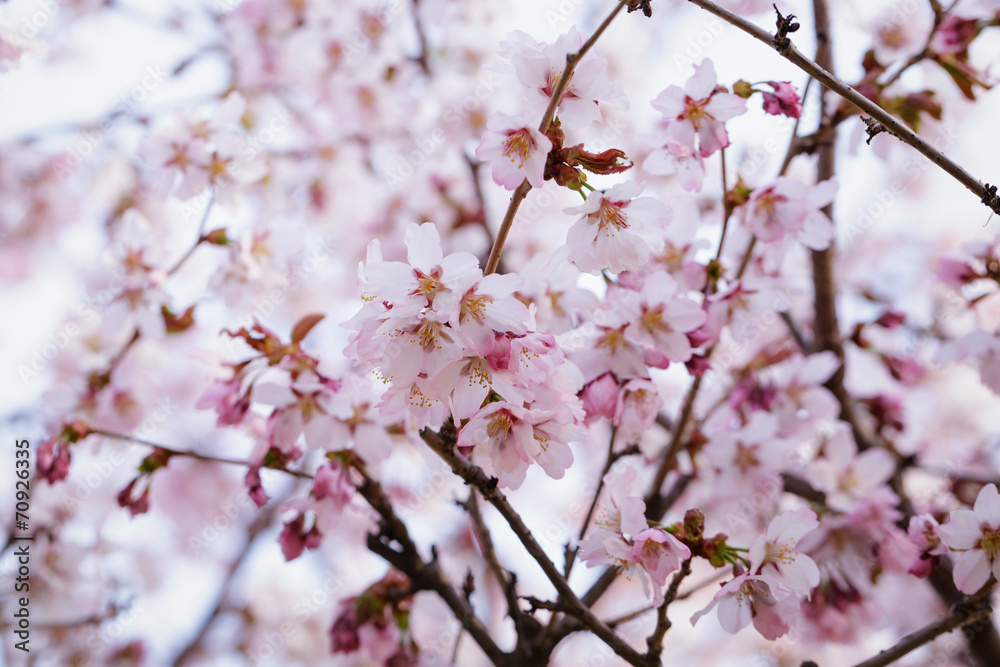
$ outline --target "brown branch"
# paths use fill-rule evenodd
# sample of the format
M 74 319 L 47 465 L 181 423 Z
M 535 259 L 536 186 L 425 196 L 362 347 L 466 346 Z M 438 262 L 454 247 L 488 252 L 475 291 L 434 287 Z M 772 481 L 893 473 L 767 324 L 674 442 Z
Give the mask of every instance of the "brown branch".
M 421 18 L 419 14 L 419 0 L 412 0 L 412 9 L 414 29 L 418 38 L 419 48 L 419 52 L 415 59 L 420 66 L 425 75 L 430 75 L 431 71 L 429 65 L 429 53 L 428 42 Z
M 992 580 L 984 589 L 975 595 L 953 606 L 949 613 L 923 628 L 907 635 L 891 648 L 882 651 L 877 655 L 854 666 L 857 667 L 883 667 L 888 665 L 914 650 L 932 641 L 941 635 L 962 627 L 981 621 L 989 622 L 989 618 L 993 610 L 989 602 L 989 593 L 993 584 Z
M 889 132 L 918 151 L 972 192 L 994 212 L 1000 213 L 1000 199 L 981 182 L 914 132 L 900 120 L 833 75 L 830 71 L 801 53 L 794 45 L 790 44 L 787 48 L 779 51 L 781 55 L 822 84 L 885 126 Z M 719 6 L 710 0 L 688 0 L 767 45 L 772 45 L 772 35 L 749 21 Z
M 537 657 L 534 644 L 541 630 L 541 624 L 531 615 L 523 611 L 520 607 L 517 592 L 517 577 L 502 567 L 497 556 L 492 538 L 483 518 L 478 501 L 478 491 L 471 487 L 468 499 L 459 503 L 468 513 L 483 552 L 483 556 L 488 568 L 496 579 L 507 602 L 508 614 L 514 623 L 517 634 L 517 645 L 514 652 L 518 659 L 528 662 Z
M 801 478 L 788 473 L 782 473 L 784 491 L 800 497 L 814 503 L 825 505 L 826 499 L 825 493 L 816 489 L 807 481 Z
M 780 313 L 780 317 L 785 323 L 790 333 L 805 356 L 811 354 L 812 348 L 812 344 L 806 340 L 803 334 L 794 321 L 789 313 L 786 311 Z
M 614 444 L 617 428 L 612 426 L 610 441 L 606 461 L 599 478 L 598 483 L 581 526 L 577 540 L 577 546 L 571 550 L 567 549 L 567 556 L 564 568 L 564 576 L 569 577 L 579 550 L 579 542 L 583 540 L 596 508 L 604 483 L 604 478 L 617 460 L 629 454 L 635 454 L 639 453 L 638 447 L 631 447 L 617 454 L 614 451 Z
M 628 4 L 628 0 L 619 0 L 616 6 L 577 52 L 567 54 L 565 67 L 555 86 L 548 105 L 539 126 L 539 130 L 542 134 L 546 133 L 555 117 L 556 110 L 571 77 L 578 63 L 594 45 L 613 20 Z M 488 275 L 496 271 L 502 250 L 518 209 L 531 187 L 526 179 L 514 190 L 500 226 L 483 274 Z
M 496 645 L 485 626 L 476 616 L 469 602 L 445 578 L 436 559 L 436 552 L 432 549 L 432 560 L 428 562 L 423 560 L 405 525 L 396 514 L 388 497 L 377 482 L 370 478 L 361 465 L 354 465 L 363 477 L 363 483 L 358 486 L 358 492 L 381 517 L 381 533 L 368 535 L 367 546 L 371 551 L 408 576 L 415 589 L 436 592 L 450 608 L 463 627 L 495 665 L 517 665 L 511 659 L 511 655 L 504 652 Z M 400 545 L 398 551 L 392 543 Z
M 681 569 L 674 575 L 663 602 L 657 610 L 657 624 L 653 632 L 647 639 L 647 657 L 659 664 L 663 649 L 663 639 L 666 633 L 672 625 L 667 616 L 667 612 L 670 605 L 676 598 L 680 583 L 691 573 L 690 563 L 691 559 L 689 558 L 683 561 Z
M 497 479 L 488 477 L 482 469 L 470 462 L 457 451 L 455 444 L 455 429 L 448 423 L 440 434 L 428 429 L 421 430 L 421 436 L 427 445 L 440 456 L 465 483 L 477 489 L 501 514 L 531 557 L 536 561 L 556 590 L 567 611 L 604 642 L 618 655 L 633 665 L 644 667 L 648 665 L 647 659 L 616 634 L 579 599 L 564 577 L 538 543 L 519 515 L 497 488 Z
M 87 427 L 90 434 L 131 442 L 158 449 L 171 456 L 179 456 L 204 461 L 244 466 L 252 466 L 248 461 L 204 454 L 189 450 L 177 449 L 126 434 Z M 313 479 L 313 475 L 303 471 L 285 468 L 271 468 L 300 478 Z
M 486 526 L 479 507 L 478 496 L 475 489 L 470 489 L 470 494 L 466 501 L 457 501 L 459 505 L 465 509 L 469 515 L 475 533 L 480 544 L 487 567 L 493 574 L 503 591 L 507 588 L 509 581 L 508 577 L 498 560 L 491 534 Z

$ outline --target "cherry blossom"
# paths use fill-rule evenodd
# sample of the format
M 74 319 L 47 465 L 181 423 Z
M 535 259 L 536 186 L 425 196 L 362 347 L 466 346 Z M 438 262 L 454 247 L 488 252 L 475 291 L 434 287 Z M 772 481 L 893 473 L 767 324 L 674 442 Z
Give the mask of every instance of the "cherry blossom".
M 20 522 L 2 556 L 30 542 L 32 630 L 38 664 L 443 664 L 586 663 L 598 653 L 624 664 L 730 664 L 762 650 L 781 663 L 864 664 L 877 650 L 927 641 L 917 659 L 996 665 L 997 628 L 977 620 L 974 641 L 930 642 L 927 630 L 970 620 L 941 578 L 950 572 L 960 594 L 987 596 L 998 577 L 1000 508 L 994 440 L 1000 385 L 1000 240 L 985 220 L 999 201 L 974 153 L 993 101 L 988 56 L 1000 15 L 997 0 L 950 3 L 818 3 L 791 11 L 763 0 L 720 2 L 763 30 L 731 30 L 737 20 L 716 8 L 635 0 L 595 8 L 492 3 L 217 0 L 206 17 L 182 3 L 168 12 L 136 12 L 102 0 L 75 0 L 0 28 L 0 70 L 11 115 L 0 156 L 0 281 L 6 280 L 3 350 L 19 380 L 6 386 Z M 80 39 L 79 31 L 112 35 L 135 21 L 153 64 L 127 82 L 104 70 L 127 55 L 115 39 Z M 69 44 L 88 104 L 52 104 Z M 805 55 L 833 75 L 814 96 L 816 117 L 803 122 Z M 795 57 L 748 61 L 754 38 Z M 184 607 L 167 614 L 159 590 L 167 580 Z M 732 642 L 705 641 L 716 623 L 728 634 L 755 627 Z M 882 124 L 894 135 L 865 143 Z M 681 39 L 663 50 L 662 29 Z M 763 110 L 744 114 L 755 92 Z
M 747 572 L 743 572 L 725 584 L 706 608 L 695 613 L 691 618 L 692 625 L 711 610 L 717 607 L 719 622 L 724 631 L 734 635 L 751 623 L 765 639 L 775 640 L 787 633 L 789 629 L 788 619 L 792 618 L 797 612 L 798 604 L 793 597 L 779 599 L 774 596 L 767 582 L 762 579 Z
M 766 83 L 773 88 L 774 92 L 763 91 L 762 94 L 764 99 L 763 108 L 766 113 L 773 115 L 783 115 L 793 118 L 799 118 L 802 110 L 801 102 L 797 92 L 790 82 L 769 81 Z
M 534 187 L 539 188 L 544 185 L 544 174 L 547 155 L 552 149 L 552 142 L 523 119 L 498 112 L 487 123 L 487 131 L 476 151 L 477 157 L 482 160 L 493 160 L 493 180 L 508 189 L 513 190 L 526 180 Z
M 692 147 L 665 136 L 661 138 L 654 135 L 644 135 L 643 140 L 657 148 L 650 152 L 642 164 L 642 168 L 650 174 L 659 175 L 677 175 L 679 183 L 684 190 L 697 193 L 701 191 L 705 172 L 704 159 L 701 153 Z
M 641 291 L 637 295 L 633 292 L 622 294 L 626 308 L 632 311 L 631 323 L 626 326 L 625 334 L 630 340 L 655 350 L 673 362 L 687 362 L 691 356 L 691 344 L 686 334 L 696 329 L 706 322 L 707 315 L 695 301 L 677 295 L 677 282 L 665 272 L 657 272 L 648 277 Z
M 614 273 L 636 269 L 647 261 L 651 253 L 662 247 L 661 229 L 669 223 L 669 212 L 656 198 L 639 196 L 643 188 L 633 182 L 626 182 L 611 187 L 606 192 L 594 192 L 583 205 L 566 209 L 567 214 L 584 214 L 570 229 L 567 236 L 569 258 L 581 271 L 598 272 L 606 269 Z
M 910 540 L 920 551 L 920 555 L 916 558 L 910 568 L 909 573 L 920 578 L 928 576 L 932 570 L 938 557 L 948 552 L 948 547 L 942 541 L 939 533 L 940 525 L 930 514 L 913 515 L 909 521 L 907 534 Z
M 797 550 L 798 542 L 807 534 L 817 528 L 819 524 L 813 511 L 807 509 L 783 513 L 773 519 L 768 527 L 766 535 L 758 537 L 750 548 L 749 555 L 751 567 L 766 584 L 776 600 L 790 596 L 805 597 L 819 584 L 820 574 L 815 562 L 808 556 Z
M 707 157 L 729 145 L 729 138 L 723 122 L 745 112 L 746 108 L 745 100 L 733 94 L 716 90 L 717 80 L 714 64 L 707 59 L 694 66 L 696 72 L 686 83 L 683 89 L 675 85 L 668 87 L 653 100 L 653 107 L 662 113 L 668 137 L 681 146 L 698 150 L 702 157 Z
M 954 573 L 955 585 L 965 594 L 973 594 L 985 585 L 990 576 L 1000 576 L 1000 507 L 1000 496 L 995 485 L 989 483 L 980 490 L 972 510 L 958 509 L 950 513 L 949 521 L 938 528 L 938 534 L 942 542 L 950 548 L 961 552 L 955 562 Z
M 554 92 L 554 88 L 566 65 L 566 54 L 579 50 L 585 39 L 575 27 L 560 36 L 551 44 L 539 44 L 529 35 L 520 31 L 512 32 L 501 46 L 500 52 L 513 63 L 518 78 L 528 89 L 529 112 L 540 116 L 548 104 Z M 607 82 L 603 77 L 608 62 L 589 52 L 577 65 L 558 104 L 557 114 L 561 123 L 567 128 L 574 129 L 602 119 L 599 106 L 607 106 L 625 110 L 628 106 L 620 83 Z
M 809 474 L 814 485 L 819 489 L 827 493 L 827 503 L 832 507 L 846 511 L 855 508 L 869 494 L 885 483 L 893 473 L 895 466 L 891 454 L 882 449 L 871 449 L 859 453 L 853 437 L 848 429 L 841 427 L 823 445 L 823 458 L 819 460 Z
M 819 210 L 833 199 L 837 184 L 829 181 L 810 187 L 798 180 L 780 176 L 773 184 L 753 191 L 748 202 L 742 209 L 743 223 L 761 240 L 767 242 L 778 242 L 788 235 L 793 236 L 804 245 L 816 251 L 828 247 L 833 237 L 833 227 L 831 221 Z

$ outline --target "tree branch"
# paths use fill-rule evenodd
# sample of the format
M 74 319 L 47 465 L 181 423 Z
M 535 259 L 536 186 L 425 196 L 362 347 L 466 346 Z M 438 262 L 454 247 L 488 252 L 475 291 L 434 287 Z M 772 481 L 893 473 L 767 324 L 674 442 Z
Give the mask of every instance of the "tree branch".
M 802 54 L 793 44 L 778 52 L 788 60 L 831 90 L 885 126 L 889 132 L 918 151 L 972 192 L 994 212 L 1000 213 L 1000 198 L 985 185 L 914 132 L 900 120 L 833 75 L 828 70 Z M 710 0 L 688 0 L 767 45 L 772 45 L 772 35 L 745 19 L 719 6 Z
M 614 19 L 628 4 L 627 0 L 621 0 L 577 52 L 567 54 L 565 67 L 555 86 L 547 108 L 539 125 L 539 130 L 542 134 L 546 133 L 555 117 L 556 110 L 571 77 L 578 63 L 593 46 Z M 514 191 L 500 226 L 483 274 L 488 275 L 496 271 L 502 250 L 519 206 L 532 187 L 525 179 Z
M 436 559 L 436 554 L 432 548 L 433 559 L 427 563 L 423 560 L 405 525 L 395 513 L 390 501 L 378 483 L 369 477 L 361 465 L 354 465 L 363 477 L 363 482 L 358 488 L 358 492 L 381 517 L 381 533 L 368 535 L 367 544 L 369 549 L 408 576 L 416 589 L 434 591 L 444 600 L 464 628 L 495 665 L 513 665 L 510 654 L 505 653 L 496 645 L 485 626 L 476 616 L 470 604 L 445 578 Z M 393 541 L 400 546 L 400 551 L 392 546 Z
M 633 665 L 644 667 L 648 664 L 647 659 L 616 634 L 581 601 L 535 539 L 521 518 L 498 489 L 496 479 L 487 477 L 483 470 L 470 462 L 456 450 L 454 425 L 447 424 L 440 434 L 428 429 L 421 430 L 421 436 L 431 449 L 439 455 L 465 483 L 477 489 L 501 514 L 532 558 L 537 562 L 556 590 L 567 611 L 604 642 L 618 655 Z
M 691 572 L 690 563 L 692 559 L 689 558 L 683 561 L 681 569 L 674 575 L 663 602 L 657 610 L 657 624 L 653 632 L 647 640 L 647 657 L 659 664 L 663 649 L 663 639 L 666 633 L 672 625 L 667 616 L 668 607 L 676 599 L 679 585 Z
M 882 651 L 877 655 L 854 666 L 856 667 L 883 667 L 890 664 L 919 647 L 929 643 L 941 635 L 979 621 L 988 621 L 992 611 L 988 596 L 994 582 L 990 582 L 984 589 L 975 595 L 955 605 L 948 614 L 921 629 L 907 635 L 891 648 Z

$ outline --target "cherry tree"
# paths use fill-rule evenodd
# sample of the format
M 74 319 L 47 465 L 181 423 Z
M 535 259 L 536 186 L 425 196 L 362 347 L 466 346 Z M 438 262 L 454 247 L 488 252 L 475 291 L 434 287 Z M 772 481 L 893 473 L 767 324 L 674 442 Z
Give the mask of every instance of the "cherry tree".
M 68 0 L 29 7 L 0 25 L 0 78 L 55 73 L 81 45 L 73 35 L 119 27 L 185 43 L 185 56 L 149 66 L 105 115 L 7 135 L 0 151 L 0 246 L 4 279 L 30 318 L 39 301 L 52 302 L 54 328 L 19 347 L 7 383 L 19 389 L 4 427 L 30 453 L 27 517 L 11 502 L 0 576 L 7 665 L 663 665 L 998 665 L 1000 641 L 990 605 L 1000 573 L 1000 469 L 994 446 L 1000 397 L 1000 252 L 997 239 L 992 80 L 1000 13 L 996 0 L 862 2 L 719 0 L 568 0 L 563 3 L 243 1 L 146 5 Z M 30 540 L 30 585 L 16 589 L 18 548 Z M 203 90 L 192 100 L 166 96 L 170 88 Z M 30 634 L 13 614 L 30 608 Z

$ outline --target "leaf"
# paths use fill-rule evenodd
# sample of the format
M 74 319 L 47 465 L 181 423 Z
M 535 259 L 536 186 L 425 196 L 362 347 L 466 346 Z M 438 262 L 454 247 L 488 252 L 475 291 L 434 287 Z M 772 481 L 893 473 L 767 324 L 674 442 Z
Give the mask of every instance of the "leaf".
M 310 314 L 299 320 L 292 330 L 291 337 L 292 344 L 299 344 L 318 323 L 325 318 L 325 315 L 319 314 Z
M 167 333 L 179 333 L 184 331 L 191 327 L 194 323 L 193 315 L 194 305 L 190 306 L 182 315 L 178 316 L 165 305 L 162 305 L 161 310 L 165 323 Z
M 976 100 L 973 86 L 978 85 L 987 90 L 991 87 L 980 79 L 968 64 L 963 62 L 949 54 L 935 57 L 935 61 L 949 74 L 966 98 L 973 101 Z

